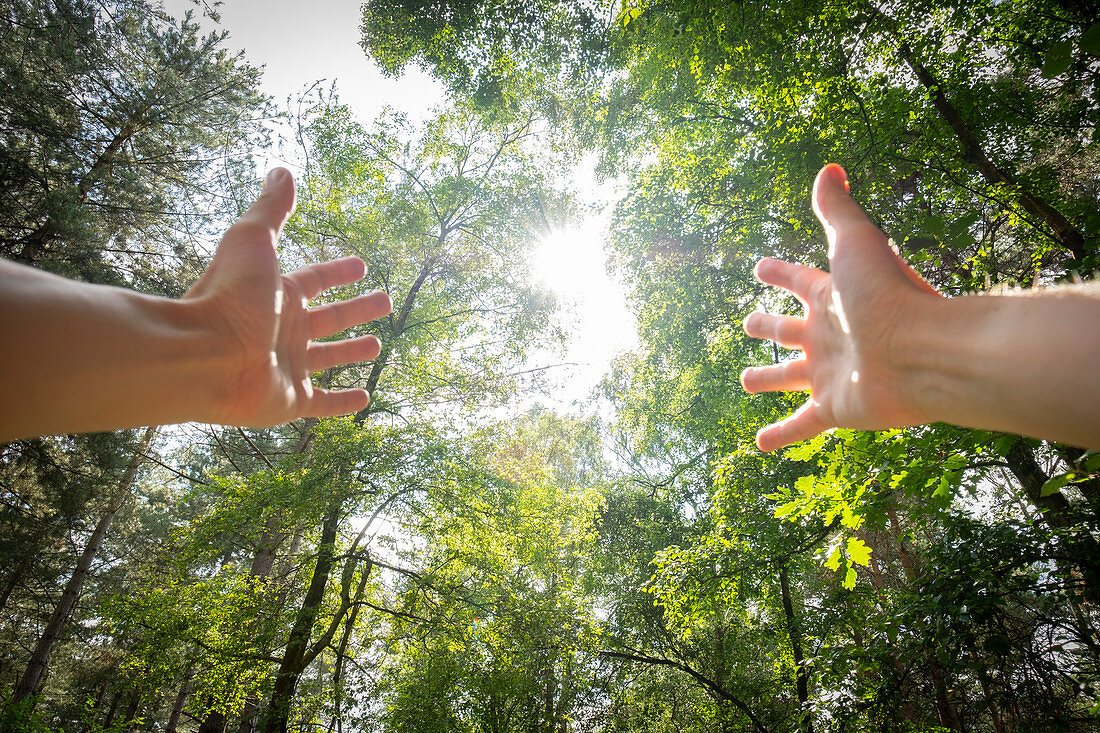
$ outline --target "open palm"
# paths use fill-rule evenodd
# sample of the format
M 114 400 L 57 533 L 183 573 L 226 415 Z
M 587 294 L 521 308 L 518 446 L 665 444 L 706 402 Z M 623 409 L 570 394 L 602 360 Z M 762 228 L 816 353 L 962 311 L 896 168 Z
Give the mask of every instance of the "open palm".
M 759 281 L 786 289 L 799 298 L 807 312 L 803 318 L 754 313 L 743 323 L 747 335 L 774 340 L 785 347 L 804 351 L 801 358 L 772 366 L 749 368 L 742 375 L 742 384 L 748 392 L 810 390 L 810 397 L 793 415 L 760 431 L 756 440 L 761 450 L 768 451 L 809 438 L 833 427 L 876 429 L 923 423 L 926 419 L 912 408 L 891 346 L 902 330 L 901 322 L 915 299 L 939 296 L 936 291 L 908 267 L 890 247 L 887 239 L 848 195 L 845 172 L 837 165 L 825 166 L 814 183 L 813 205 L 829 239 L 830 272 L 772 259 L 763 259 L 755 269 Z
M 248 211 L 225 234 L 206 272 L 184 297 L 201 308 L 208 322 L 225 340 L 228 356 L 222 400 L 224 413 L 212 417 L 219 423 L 267 427 L 305 416 L 323 416 L 351 413 L 365 408 L 370 398 L 363 389 L 329 390 L 312 386 L 310 374 L 333 366 L 376 358 L 380 351 L 380 340 L 371 335 L 323 343 L 315 342 L 354 326 L 389 314 L 392 306 L 389 296 L 380 292 L 311 308 L 308 303 L 325 290 L 358 281 L 366 272 L 361 259 L 352 257 L 307 266 L 285 275 L 280 270 L 275 248 L 280 231 L 293 210 L 295 196 L 293 179 L 286 169 L 275 169 L 267 178 L 262 194 Z

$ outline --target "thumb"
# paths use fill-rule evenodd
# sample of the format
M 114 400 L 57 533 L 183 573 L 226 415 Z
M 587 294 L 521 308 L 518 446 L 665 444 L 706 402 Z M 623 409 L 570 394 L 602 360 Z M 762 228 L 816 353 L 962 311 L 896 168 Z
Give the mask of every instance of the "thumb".
M 878 261 L 884 272 L 895 269 L 920 290 L 937 296 L 941 294 L 911 268 L 890 245 L 886 235 L 870 221 L 862 209 L 850 196 L 846 173 L 842 167 L 836 164 L 828 164 L 819 172 L 813 187 L 813 209 L 826 232 L 829 245 L 828 255 L 830 262 L 835 264 L 838 255 L 849 262 L 859 261 L 865 266 Z M 842 247 L 844 252 L 838 252 L 838 247 Z
M 233 279 L 243 274 L 254 276 L 261 273 L 269 277 L 277 277 L 279 270 L 275 255 L 275 246 L 282 229 L 294 208 L 295 192 L 292 175 L 284 168 L 275 168 L 267 175 L 260 195 L 247 211 L 226 231 L 207 269 L 186 295 L 193 297 L 202 296 L 227 278 Z
M 271 170 L 266 176 L 260 196 L 236 223 L 247 228 L 256 228 L 265 227 L 270 230 L 273 244 L 295 207 L 295 188 L 292 174 L 285 168 L 279 167 Z
M 829 257 L 831 261 L 834 257 L 838 234 L 852 228 L 860 228 L 864 226 L 874 226 L 859 206 L 850 196 L 846 173 L 842 167 L 836 164 L 828 164 L 818 173 L 813 188 L 812 203 L 814 212 L 826 231 L 829 244 Z

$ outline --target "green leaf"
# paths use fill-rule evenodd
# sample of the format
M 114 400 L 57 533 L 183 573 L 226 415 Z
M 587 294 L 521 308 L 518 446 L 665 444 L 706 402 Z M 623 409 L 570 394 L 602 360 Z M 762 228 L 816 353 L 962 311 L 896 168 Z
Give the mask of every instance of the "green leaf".
M 1070 41 L 1062 41 L 1055 44 L 1047 51 L 1041 71 L 1042 76 L 1048 79 L 1052 79 L 1063 73 L 1070 68 L 1072 61 L 1073 43 Z
M 620 14 L 618 19 L 624 27 L 628 26 L 633 20 L 642 14 L 643 10 L 637 7 L 624 7 L 623 11 Z
M 891 477 L 888 484 L 891 489 L 897 489 L 909 474 L 909 469 L 904 469 Z
M 824 565 L 829 569 L 835 571 L 839 568 L 841 560 L 841 549 L 839 544 L 834 548 Z
M 966 466 L 968 462 L 966 458 L 957 454 L 953 454 L 946 459 L 943 464 L 948 470 L 956 471 Z
M 1100 21 L 1089 27 L 1082 36 L 1080 40 L 1080 47 L 1083 51 L 1096 56 L 1100 56 Z
M 855 586 L 857 574 L 854 568 L 849 567 L 846 574 L 843 584 L 843 587 L 848 590 L 853 590 Z
M 852 529 L 856 529 L 861 526 L 864 520 L 863 516 L 855 513 L 850 504 L 846 504 L 842 507 L 841 514 L 841 522 L 843 526 Z
M 847 540 L 846 548 L 846 552 L 851 562 L 857 565 L 868 566 L 872 552 L 871 548 L 858 538 L 852 537 Z
M 1067 473 L 1052 478 L 1045 482 L 1041 488 L 1040 496 L 1045 497 L 1059 492 L 1061 488 L 1069 483 L 1073 477 L 1073 473 Z
M 826 433 L 822 433 L 809 440 L 789 448 L 785 453 L 785 457 L 793 460 L 806 462 L 814 459 L 823 447 L 827 437 Z
M 803 495 L 813 495 L 815 486 L 815 478 L 811 475 L 803 476 L 796 479 L 794 487 L 796 492 Z
M 798 500 L 794 500 L 780 506 L 775 509 L 774 516 L 779 519 L 787 518 L 791 514 L 798 510 L 802 502 Z
M 949 228 L 949 232 L 953 237 L 958 238 L 969 234 L 971 228 L 979 221 L 979 214 L 975 212 L 956 218 Z
M 945 223 L 942 217 L 933 215 L 926 215 L 923 220 L 922 227 L 924 231 L 932 235 L 938 239 L 942 239 L 946 231 Z
M 937 486 L 933 493 L 934 498 L 944 499 L 950 496 L 952 488 L 958 477 L 958 473 L 954 471 L 948 471 L 939 478 Z
M 1087 217 L 1085 221 L 1084 231 L 1087 236 L 1091 236 L 1100 233 L 1100 212 L 1095 212 Z
M 992 451 L 999 456 L 1006 456 L 1011 448 L 1018 439 L 1017 436 L 1009 435 L 1005 435 L 996 439 L 992 446 Z

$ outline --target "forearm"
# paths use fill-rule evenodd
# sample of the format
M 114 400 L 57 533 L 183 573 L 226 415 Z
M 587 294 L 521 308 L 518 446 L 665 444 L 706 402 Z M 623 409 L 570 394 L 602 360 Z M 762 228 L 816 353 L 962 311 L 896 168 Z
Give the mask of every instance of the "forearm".
M 0 331 L 7 341 L 6 355 L 0 363 L 0 441 L 45 434 L 96 431 L 212 418 L 217 400 L 217 364 L 226 357 L 207 324 L 202 323 L 187 302 L 148 296 L 117 288 L 79 283 L 0 260 Z
M 971 427 L 1017 433 L 1100 450 L 1100 286 L 1092 284 L 1007 296 L 972 296 L 949 299 L 920 298 L 897 343 L 902 359 L 901 386 L 912 406 L 930 421 L 942 421 Z

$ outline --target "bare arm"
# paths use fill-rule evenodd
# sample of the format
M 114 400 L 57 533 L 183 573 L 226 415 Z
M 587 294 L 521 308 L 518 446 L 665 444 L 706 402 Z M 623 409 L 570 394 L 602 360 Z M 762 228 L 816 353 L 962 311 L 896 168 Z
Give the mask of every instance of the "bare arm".
M 800 299 L 807 310 L 804 319 L 755 313 L 744 324 L 746 333 L 804 351 L 802 358 L 779 365 L 746 369 L 741 381 L 748 392 L 810 390 L 810 397 L 795 414 L 758 432 L 757 444 L 765 452 L 803 440 L 835 426 L 874 430 L 943 421 L 970 427 L 1018 433 L 1100 450 L 1100 284 L 1061 287 L 1009 296 L 971 296 L 943 299 L 890 249 L 885 235 L 872 224 L 848 194 L 845 172 L 832 164 L 819 173 L 813 192 L 814 208 L 829 238 L 830 273 L 767 258 L 756 265 L 760 281 L 787 289 Z
M 123 289 L 80 283 L 0 260 L 0 330 L 7 344 L 0 366 L 0 441 L 53 433 L 93 431 L 192 421 L 267 427 L 300 417 L 342 414 L 363 409 L 369 398 L 363 390 L 328 391 L 312 387 L 309 374 L 335 365 L 374 358 L 380 350 L 374 335 L 321 344 L 313 341 L 390 313 L 391 302 L 383 292 L 310 309 L 308 302 L 327 289 L 360 280 L 366 270 L 361 259 L 349 258 L 313 265 L 285 275 L 280 272 L 275 250 L 277 236 L 294 207 L 294 184 L 288 171 L 277 169 L 269 175 L 262 194 L 245 215 L 225 234 L 209 268 L 182 300 L 152 297 Z

